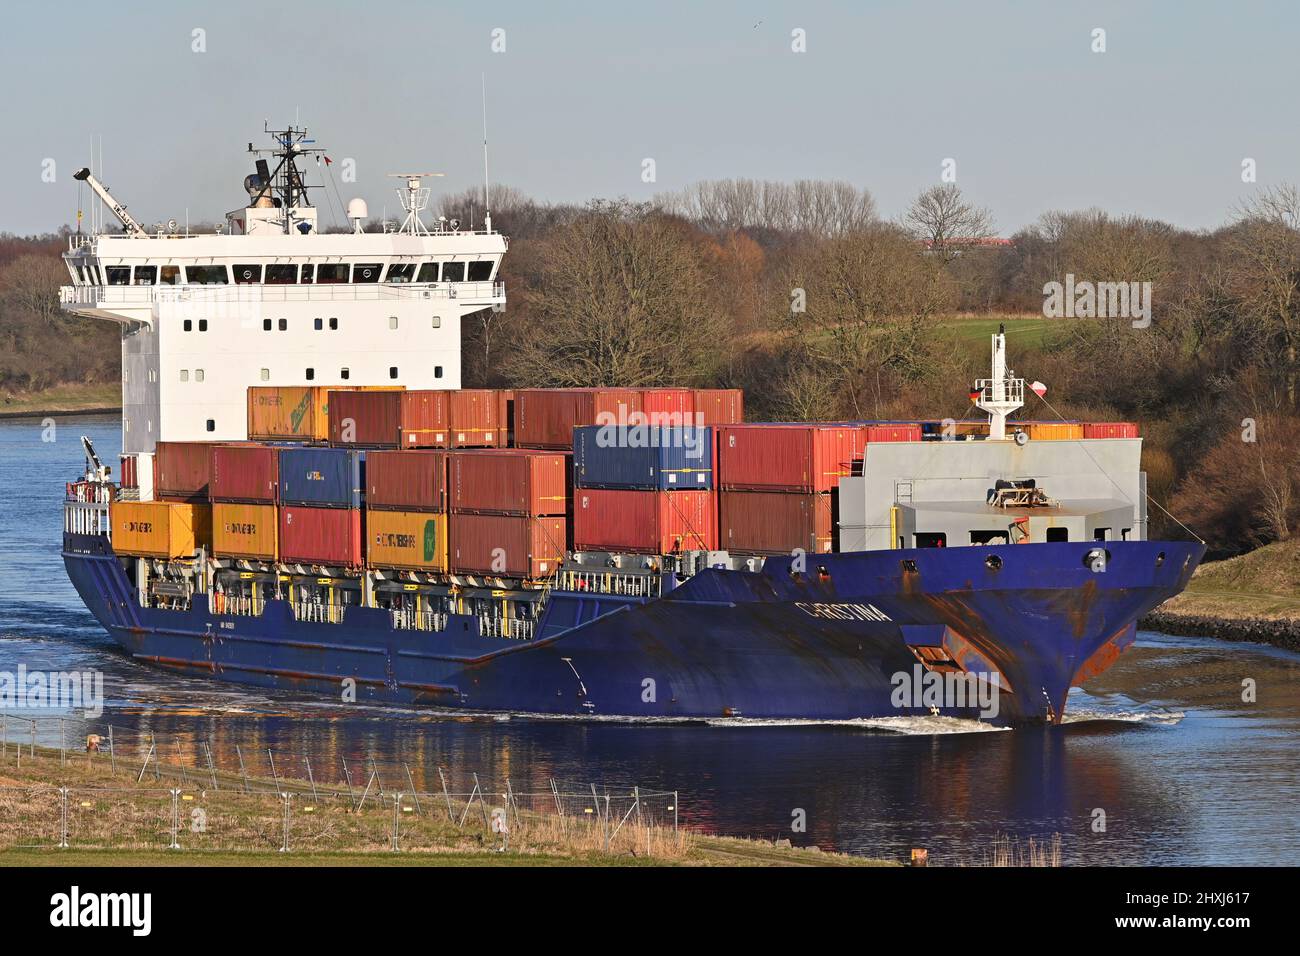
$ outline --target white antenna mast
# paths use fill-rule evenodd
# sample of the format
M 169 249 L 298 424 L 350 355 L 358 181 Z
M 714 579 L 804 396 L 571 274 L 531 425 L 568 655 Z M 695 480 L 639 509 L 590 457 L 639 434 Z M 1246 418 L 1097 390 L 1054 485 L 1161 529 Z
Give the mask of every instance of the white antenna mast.
M 426 177 L 440 177 L 445 174 L 438 172 L 427 172 L 423 173 L 396 173 L 388 174 L 390 178 L 406 179 L 406 189 L 397 188 L 397 193 L 407 214 L 398 232 L 414 235 L 428 234 L 428 230 L 420 217 L 420 213 L 428 204 L 430 193 L 429 187 L 423 186 L 420 181 Z
M 485 74 L 481 74 L 482 98 L 483 136 L 484 173 L 485 228 L 488 233 L 492 232 L 490 208 L 490 190 L 488 158 L 487 122 L 486 117 L 486 91 Z
M 976 406 L 990 415 L 990 440 L 1006 440 L 1006 420 L 1008 415 L 1024 405 L 1024 380 L 1015 376 L 1014 372 L 1007 368 L 1006 357 L 1005 326 L 1000 324 L 998 332 L 992 335 L 991 348 L 991 378 L 978 380 L 975 385 L 978 395 L 975 402 Z

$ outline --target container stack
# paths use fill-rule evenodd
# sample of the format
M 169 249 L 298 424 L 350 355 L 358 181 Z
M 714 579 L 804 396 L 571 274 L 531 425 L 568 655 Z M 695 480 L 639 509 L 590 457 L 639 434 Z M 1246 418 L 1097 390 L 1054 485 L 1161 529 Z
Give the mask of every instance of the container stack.
M 653 426 L 610 427 L 586 426 L 574 429 L 574 548 L 578 550 L 663 554 L 694 550 L 714 550 L 718 548 L 717 509 L 713 478 L 714 437 L 712 428 Z
M 594 388 L 570 389 L 525 389 L 516 391 L 514 401 L 514 440 L 517 447 L 570 451 L 573 446 L 573 429 L 578 426 L 601 424 L 626 424 L 642 411 L 641 393 L 634 389 Z
M 450 509 L 450 570 L 459 573 L 542 579 L 557 571 L 568 545 L 566 515 L 570 508 L 569 487 L 570 456 L 564 453 L 525 449 L 457 451 L 448 455 L 448 493 Z
M 447 452 L 432 450 L 371 451 L 366 457 L 366 520 L 367 560 L 370 567 L 428 571 L 446 571 L 448 558 L 447 515 Z
M 379 391 L 383 392 L 402 391 L 405 386 L 358 386 L 343 388 L 336 386 L 252 386 L 247 389 L 247 435 L 250 440 L 284 442 L 326 442 L 329 438 L 329 396 L 331 391 L 364 392 Z
M 141 501 L 118 500 L 111 504 L 110 516 L 115 551 L 123 555 L 171 559 L 191 556 L 200 548 L 212 548 L 212 514 L 208 498 L 212 453 L 216 443 L 162 441 L 157 443 L 154 459 L 155 496 L 153 500 Z
M 861 459 L 866 433 L 862 426 L 842 425 L 749 424 L 719 427 L 718 432 L 721 549 L 744 554 L 789 554 L 798 549 L 810 554 L 832 551 L 837 486 L 840 478 L 852 475 L 854 462 Z
M 364 452 L 345 448 L 302 447 L 279 449 L 279 495 L 281 503 L 279 529 L 281 559 L 288 563 L 332 565 L 353 567 L 362 565 L 362 497 Z
M 330 393 L 329 440 L 332 445 L 342 447 L 394 448 L 448 447 L 450 440 L 450 393 L 446 390 L 413 390 L 397 392 L 368 392 L 334 391 Z
M 270 445 L 232 443 L 215 446 L 212 451 L 209 493 L 212 504 L 213 552 L 214 556 L 275 562 L 279 556 L 278 540 L 279 536 L 277 507 L 280 485 L 279 460 L 280 449 Z

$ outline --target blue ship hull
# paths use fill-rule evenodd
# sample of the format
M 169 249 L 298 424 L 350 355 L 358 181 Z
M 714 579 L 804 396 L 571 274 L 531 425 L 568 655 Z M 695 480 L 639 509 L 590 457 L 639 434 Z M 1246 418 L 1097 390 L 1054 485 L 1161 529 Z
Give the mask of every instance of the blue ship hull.
M 268 600 L 259 617 L 211 613 L 202 594 L 186 612 L 140 607 L 135 589 L 105 538 L 68 534 L 62 554 L 71 580 L 95 617 L 135 659 L 175 670 L 258 686 L 311 691 L 341 700 L 349 677 L 357 701 L 524 713 L 691 719 L 720 717 L 838 720 L 926 714 L 979 717 L 974 701 L 926 701 L 896 692 L 898 675 L 990 673 L 999 688 L 996 724 L 1061 720 L 1069 688 L 1106 668 L 1133 639 L 1137 619 L 1184 587 L 1205 551 L 1201 544 L 1178 542 L 1109 542 L 1106 570 L 1093 571 L 1084 560 L 1094 546 L 1083 543 L 903 550 L 818 555 L 805 573 L 790 573 L 790 559 L 771 558 L 760 573 L 706 570 L 661 597 L 648 599 L 580 592 L 552 592 L 531 641 L 479 636 L 477 618 L 452 615 L 444 632 L 394 629 L 386 610 L 350 606 L 339 624 L 298 622 L 286 602 Z

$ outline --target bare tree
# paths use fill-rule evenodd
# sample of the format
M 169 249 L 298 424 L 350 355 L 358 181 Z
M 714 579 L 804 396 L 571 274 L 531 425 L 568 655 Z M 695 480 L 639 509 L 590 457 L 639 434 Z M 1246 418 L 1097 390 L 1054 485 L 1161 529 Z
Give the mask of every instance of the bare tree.
M 947 258 L 957 255 L 963 243 L 990 238 L 995 234 L 991 212 L 967 201 L 956 184 L 949 183 L 931 187 L 918 195 L 904 216 L 904 223 L 917 239 L 926 242 L 929 248 Z
M 759 228 L 829 237 L 863 229 L 877 221 L 876 205 L 869 192 L 842 181 L 802 180 L 790 183 L 744 179 L 729 179 L 698 182 L 676 193 L 664 193 L 655 197 L 654 204 L 666 213 L 680 216 L 709 231 L 731 231 L 750 228 Z

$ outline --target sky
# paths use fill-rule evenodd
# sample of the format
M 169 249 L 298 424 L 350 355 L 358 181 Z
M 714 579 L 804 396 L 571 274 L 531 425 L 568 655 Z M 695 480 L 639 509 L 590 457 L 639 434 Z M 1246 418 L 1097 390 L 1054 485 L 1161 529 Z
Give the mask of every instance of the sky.
M 0 33 L 2 233 L 43 233 L 75 220 L 78 190 L 71 174 L 90 161 L 92 135 L 103 142 L 103 180 L 142 222 L 217 220 L 243 204 L 248 144 L 267 145 L 262 130 L 299 120 L 336 161 L 353 160 L 357 181 L 337 184 L 343 200 L 363 196 L 375 216 L 398 209 L 391 172 L 440 170 L 435 191 L 454 191 L 482 183 L 482 82 L 486 83 L 491 178 L 544 201 L 582 202 L 594 197 L 643 199 L 708 178 L 842 179 L 869 190 L 886 218 L 898 217 L 918 192 L 941 181 L 947 159 L 965 195 L 991 210 L 999 233 L 1009 235 L 1049 210 L 1090 208 L 1155 217 L 1193 230 L 1218 227 L 1256 190 L 1300 178 L 1300 119 L 1292 107 L 1300 81 L 1300 5 L 1280 2 L 868 2 L 443 2 L 84 2 L 11 5 Z M 1256 182 L 1241 179 L 1244 160 L 1254 160 Z M 654 182 L 645 181 L 646 159 L 653 160 Z

